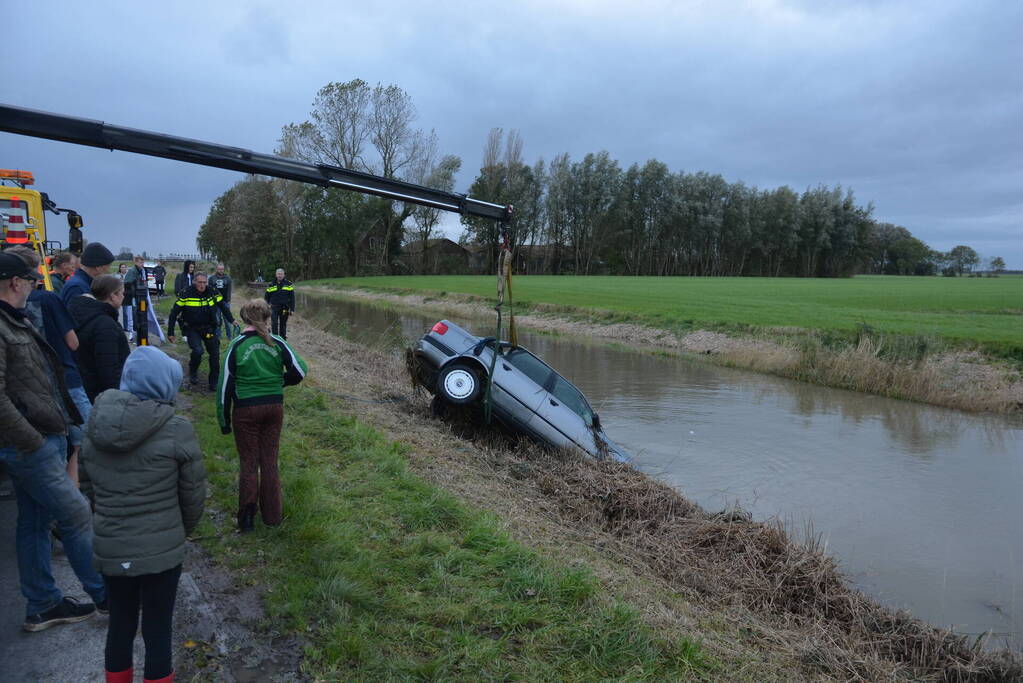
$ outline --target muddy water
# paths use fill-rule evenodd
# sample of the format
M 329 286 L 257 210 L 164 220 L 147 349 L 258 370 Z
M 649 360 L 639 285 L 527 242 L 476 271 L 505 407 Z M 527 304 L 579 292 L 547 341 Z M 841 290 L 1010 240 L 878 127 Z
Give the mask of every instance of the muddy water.
M 799 538 L 811 528 L 855 584 L 888 605 L 907 608 L 916 616 L 963 633 L 994 632 L 991 644 L 1023 647 L 1023 421 L 981 416 L 822 387 L 684 360 L 618 349 L 580 339 L 521 333 L 519 342 L 542 357 L 581 388 L 599 414 L 608 434 L 632 454 L 637 467 L 668 482 L 710 511 L 738 504 L 759 519 L 780 518 Z M 368 344 L 392 343 L 399 334 L 414 341 L 436 321 L 436 316 L 386 310 L 368 304 L 306 297 L 304 314 L 333 316 L 335 330 Z M 468 320 L 451 319 L 482 335 L 493 334 L 494 319 Z

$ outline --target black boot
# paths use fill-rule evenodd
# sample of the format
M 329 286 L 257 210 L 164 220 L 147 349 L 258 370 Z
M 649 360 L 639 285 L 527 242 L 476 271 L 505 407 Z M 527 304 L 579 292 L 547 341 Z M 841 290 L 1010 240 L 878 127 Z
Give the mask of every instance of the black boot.
M 240 533 L 246 533 L 254 530 L 254 520 L 255 510 L 253 506 L 247 506 L 246 508 L 240 511 L 238 518 L 238 528 Z

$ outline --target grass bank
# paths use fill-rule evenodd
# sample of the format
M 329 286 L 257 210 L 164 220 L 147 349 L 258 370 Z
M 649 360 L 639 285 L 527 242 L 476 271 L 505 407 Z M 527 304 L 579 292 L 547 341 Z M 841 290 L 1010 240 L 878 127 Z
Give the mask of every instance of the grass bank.
M 575 333 L 638 346 L 651 346 L 671 352 L 699 354 L 717 364 L 760 371 L 808 382 L 973 411 L 1013 413 L 1023 410 L 1023 314 L 1009 306 L 1023 299 L 1023 278 L 902 278 L 868 277 L 845 280 L 783 280 L 739 278 L 670 278 L 538 277 L 515 278 L 516 309 L 518 323 L 541 331 Z M 316 291 L 387 300 L 416 307 L 468 315 L 491 314 L 493 278 L 461 277 L 399 277 L 391 278 L 352 278 L 302 283 Z
M 211 396 L 195 396 L 191 409 L 203 449 L 219 524 L 203 533 L 213 555 L 228 563 L 244 582 L 266 586 L 266 601 L 275 629 L 303 633 L 308 643 L 304 666 L 312 678 L 332 680 L 596 680 L 613 679 L 710 680 L 717 666 L 693 639 L 674 631 L 661 632 L 645 622 L 639 609 L 602 590 L 596 574 L 585 565 L 560 562 L 511 539 L 493 514 L 465 503 L 410 471 L 407 446 L 394 442 L 336 406 L 336 401 L 312 385 L 290 390 L 280 461 L 286 500 L 286 523 L 241 537 L 232 533 L 238 467 L 232 437 L 220 435 Z
M 289 392 L 282 456 L 286 520 L 283 526 L 240 537 L 231 533 L 236 468 L 233 443 L 215 428 L 210 396 L 198 396 L 191 409 L 206 453 L 215 511 L 203 534 L 214 557 L 231 566 L 240 583 L 264 586 L 274 629 L 303 633 L 307 641 L 306 672 L 319 679 L 581 680 L 585 679 L 757 681 L 882 680 L 1011 681 L 1023 676 L 1020 660 L 1007 652 L 986 653 L 976 644 L 886 609 L 847 587 L 833 562 L 814 547 L 793 543 L 778 525 L 757 523 L 740 511 L 708 513 L 682 498 L 677 492 L 625 466 L 549 453 L 478 430 L 472 423 L 431 420 L 427 400 L 411 395 L 401 358 L 390 349 L 371 349 L 323 332 L 298 317 L 289 338 L 311 364 L 309 384 Z

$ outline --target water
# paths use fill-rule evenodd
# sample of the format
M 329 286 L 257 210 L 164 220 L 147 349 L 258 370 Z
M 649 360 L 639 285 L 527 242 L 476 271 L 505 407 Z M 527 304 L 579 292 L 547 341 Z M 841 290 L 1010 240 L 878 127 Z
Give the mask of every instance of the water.
M 1023 420 L 976 415 L 802 383 L 690 361 L 613 348 L 582 339 L 531 334 L 520 330 L 520 343 L 549 362 L 586 393 L 609 435 L 633 455 L 635 466 L 667 482 L 710 511 L 738 504 L 759 519 L 780 518 L 798 538 L 811 527 L 854 584 L 889 606 L 908 608 L 915 616 L 962 633 L 994 632 L 992 644 L 1023 648 L 1023 545 L 1017 525 L 1023 514 Z M 306 297 L 302 310 L 309 315 L 329 311 L 346 337 L 377 345 L 402 333 L 409 341 L 417 339 L 439 318 L 432 314 L 400 313 L 361 303 Z M 449 318 L 481 335 L 493 334 L 495 319 L 463 320 Z

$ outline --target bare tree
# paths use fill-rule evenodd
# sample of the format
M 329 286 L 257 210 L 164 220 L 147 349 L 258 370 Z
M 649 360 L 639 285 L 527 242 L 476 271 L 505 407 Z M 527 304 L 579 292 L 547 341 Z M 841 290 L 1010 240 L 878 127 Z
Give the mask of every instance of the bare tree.
M 371 87 L 361 78 L 342 83 L 332 82 L 320 89 L 315 97 L 309 121 L 284 126 L 278 149 L 278 154 L 315 163 L 324 163 L 425 184 L 425 176 L 433 167 L 423 159 L 436 154 L 436 135 L 415 128 L 416 110 L 409 94 L 395 85 Z M 413 205 L 399 204 L 400 210 L 396 209 L 395 202 L 387 201 L 380 204 L 382 211 L 379 220 L 368 223 L 366 230 L 382 229 L 383 242 L 375 258 L 380 272 L 389 270 L 391 257 L 397 252 L 403 237 L 403 223 L 413 214 Z M 301 195 L 281 186 L 282 198 L 288 205 L 300 201 Z

